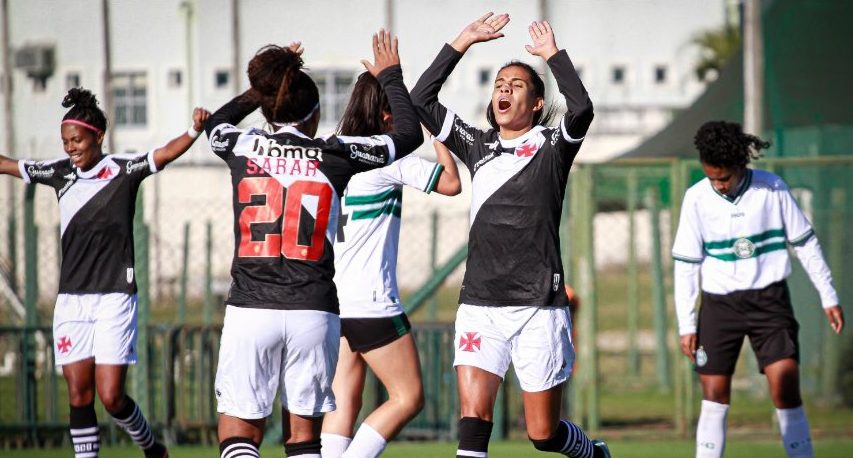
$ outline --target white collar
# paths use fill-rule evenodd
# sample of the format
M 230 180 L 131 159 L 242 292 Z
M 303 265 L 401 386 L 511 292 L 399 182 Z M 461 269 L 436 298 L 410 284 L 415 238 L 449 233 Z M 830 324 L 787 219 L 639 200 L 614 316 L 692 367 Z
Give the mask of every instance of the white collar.
M 516 138 L 509 140 L 503 139 L 498 132 L 498 136 L 501 146 L 504 148 L 514 148 L 524 143 L 528 140 L 533 136 L 537 134 L 546 128 L 540 125 L 534 125 L 530 130 L 526 132 L 522 135 Z

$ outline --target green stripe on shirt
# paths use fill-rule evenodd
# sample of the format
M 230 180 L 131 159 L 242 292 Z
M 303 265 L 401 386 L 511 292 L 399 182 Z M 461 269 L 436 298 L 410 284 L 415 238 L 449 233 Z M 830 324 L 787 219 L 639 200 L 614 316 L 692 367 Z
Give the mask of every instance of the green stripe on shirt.
M 705 250 L 719 249 L 724 248 L 731 248 L 735 243 L 742 238 L 745 238 L 753 243 L 757 243 L 775 237 L 785 237 L 784 229 L 772 229 L 758 234 L 745 237 L 741 237 L 720 241 L 705 242 L 703 246 Z
M 395 188 L 378 194 L 353 196 L 349 195 L 345 196 L 345 205 L 354 205 L 373 204 L 383 202 L 390 199 L 402 199 L 402 190 L 398 188 Z
M 387 203 L 384 206 L 368 210 L 357 210 L 352 212 L 352 220 L 367 219 L 376 218 L 384 214 L 391 214 L 397 217 L 401 217 L 401 206 L 396 202 L 392 201 Z
M 740 258 L 734 253 L 718 254 L 706 253 L 710 256 L 723 261 L 736 261 L 742 259 L 747 259 L 756 257 L 774 251 L 783 250 L 787 248 L 787 243 L 783 241 L 770 243 L 759 247 L 756 247 L 754 253 L 748 258 Z
M 436 164 L 434 168 L 428 183 L 424 191 L 428 194 L 434 190 L 443 171 L 445 167 L 441 164 Z

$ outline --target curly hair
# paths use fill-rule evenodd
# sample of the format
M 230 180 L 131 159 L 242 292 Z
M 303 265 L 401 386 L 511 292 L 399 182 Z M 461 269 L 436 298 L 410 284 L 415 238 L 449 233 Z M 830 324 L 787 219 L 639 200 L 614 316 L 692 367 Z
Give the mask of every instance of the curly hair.
M 85 89 L 81 87 L 70 89 L 62 101 L 62 106 L 71 109 L 64 115 L 63 120 L 75 120 L 84 122 L 97 128 L 102 131 L 106 131 L 107 123 L 106 117 L 103 111 L 98 107 L 98 101 L 93 93 Z
M 363 72 L 357 79 L 354 85 L 350 99 L 338 125 L 338 133 L 343 135 L 358 136 L 368 136 L 382 134 L 384 125 L 382 118 L 384 113 L 390 113 L 390 106 L 388 100 L 377 79 L 368 72 Z
M 545 82 L 532 66 L 521 61 L 513 60 L 501 67 L 498 72 L 510 67 L 519 67 L 527 72 L 533 85 L 534 96 L 545 99 Z M 552 104 L 535 113 L 533 119 L 533 125 L 549 125 L 551 122 L 556 112 L 556 107 Z M 489 124 L 494 130 L 500 130 L 496 120 L 491 100 L 490 99 L 486 112 L 486 117 Z
M 274 45 L 266 45 L 259 50 L 249 63 L 247 72 L 251 88 L 250 95 L 260 106 L 267 121 L 283 123 L 300 121 L 312 113 L 319 101 L 319 91 L 313 80 L 303 70 L 303 61 L 300 55 L 285 47 Z
M 704 124 L 700 127 L 694 137 L 694 143 L 700 155 L 700 162 L 717 167 L 744 167 L 754 159 L 761 157 L 761 150 L 769 147 L 770 143 L 756 136 L 743 132 L 742 126 L 738 123 L 722 121 L 711 121 Z

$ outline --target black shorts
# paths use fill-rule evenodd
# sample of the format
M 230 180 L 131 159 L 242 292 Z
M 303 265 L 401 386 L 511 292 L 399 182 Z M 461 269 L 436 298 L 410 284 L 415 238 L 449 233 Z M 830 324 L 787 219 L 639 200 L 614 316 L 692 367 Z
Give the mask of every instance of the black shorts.
M 388 344 L 408 333 L 411 328 L 410 323 L 405 313 L 391 317 L 375 318 L 347 318 L 341 319 L 341 336 L 347 339 L 351 349 L 356 352 L 367 352 Z
M 780 281 L 762 289 L 739 291 L 724 295 L 720 295 L 703 292 L 698 321 L 696 362 L 696 371 L 701 374 L 712 375 L 733 375 L 744 337 L 748 336 L 762 374 L 767 365 L 786 358 L 792 358 L 799 362 L 798 324 L 794 316 L 786 281 Z

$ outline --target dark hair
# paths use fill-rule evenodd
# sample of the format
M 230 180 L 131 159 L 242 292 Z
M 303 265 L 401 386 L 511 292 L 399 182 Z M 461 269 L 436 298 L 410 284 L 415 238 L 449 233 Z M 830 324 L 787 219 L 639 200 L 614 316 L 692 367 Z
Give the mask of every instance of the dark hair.
M 98 103 L 94 94 L 87 90 L 81 87 L 70 89 L 61 103 L 63 107 L 71 109 L 64 115 L 63 120 L 76 120 L 84 122 L 97 128 L 102 131 L 106 131 L 107 123 L 106 117 L 103 111 L 98 107 Z
M 319 101 L 319 94 L 316 84 L 306 73 L 302 71 L 303 61 L 300 55 L 287 48 L 274 45 L 268 45 L 261 48 L 251 60 L 248 65 L 248 76 L 251 87 L 250 95 L 260 106 L 263 114 L 269 122 L 300 122 L 314 110 Z
M 338 125 L 338 133 L 343 135 L 362 136 L 377 135 L 383 133 L 383 113 L 390 113 L 390 106 L 388 100 L 377 79 L 368 72 L 363 72 L 357 79 L 354 85 L 350 99 Z
M 528 74 L 532 83 L 535 97 L 545 98 L 545 84 L 543 80 L 533 67 L 526 63 L 514 59 L 499 69 L 498 73 L 506 68 L 515 66 L 524 69 Z M 553 105 L 546 105 L 540 110 L 535 113 L 533 119 L 533 125 L 547 125 L 551 122 L 556 110 Z M 500 128 L 496 121 L 494 112 L 491 100 L 487 106 L 486 114 L 487 120 L 491 127 L 496 130 Z
M 760 150 L 768 148 L 771 144 L 756 136 L 744 133 L 741 124 L 723 121 L 711 121 L 704 124 L 699 128 L 694 138 L 694 143 L 699 152 L 701 162 L 710 165 L 718 167 L 744 167 L 753 159 L 758 159 L 761 155 Z

